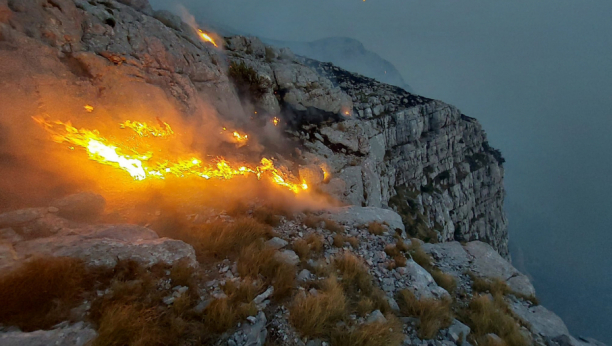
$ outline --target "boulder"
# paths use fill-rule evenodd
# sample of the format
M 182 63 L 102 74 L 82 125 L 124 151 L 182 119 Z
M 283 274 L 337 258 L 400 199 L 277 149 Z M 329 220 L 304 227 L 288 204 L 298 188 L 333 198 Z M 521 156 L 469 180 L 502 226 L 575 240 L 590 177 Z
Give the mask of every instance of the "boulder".
M 274 254 L 274 257 L 277 261 L 291 265 L 297 265 L 300 261 L 299 257 L 294 251 L 290 250 L 283 250 Z
M 458 343 L 462 341 L 465 341 L 468 335 L 470 334 L 471 330 L 468 326 L 455 319 L 454 319 L 451 325 L 448 329 L 448 333 L 450 338 L 456 343 Z
M 120 260 L 134 260 L 145 266 L 151 266 L 157 263 L 162 263 L 170 265 L 183 261 L 192 266 L 196 266 L 195 251 L 191 246 L 181 241 L 164 238 L 160 238 L 152 231 L 143 227 L 132 225 L 108 225 L 106 226 L 94 226 L 81 229 L 64 231 L 56 236 L 35 239 L 18 243 L 14 247 L 19 259 L 25 259 L 35 256 L 73 257 L 83 259 L 88 265 L 113 267 Z
M 103 196 L 92 193 L 84 192 L 67 196 L 56 200 L 51 203 L 51 206 L 58 209 L 58 215 L 64 218 L 73 220 L 84 221 L 89 221 L 96 220 L 103 213 L 106 202 Z
M 398 229 L 404 232 L 405 228 L 400 215 L 392 210 L 373 207 L 366 207 L 351 206 L 347 207 L 333 208 L 327 210 L 322 216 L 322 217 L 331 219 L 339 223 L 352 226 L 359 226 L 366 225 L 372 222 L 386 223 L 392 231 Z
M 542 306 L 529 306 L 522 302 L 515 301 L 508 303 L 511 309 L 517 317 L 524 321 L 532 333 L 541 335 L 552 339 L 564 335 L 570 335 L 566 326 L 559 316 Z
M 276 250 L 280 249 L 288 245 L 288 242 L 280 238 L 276 237 L 273 238 L 265 242 L 265 246 Z
M 84 346 L 94 339 L 97 335 L 96 331 L 82 322 L 69 326 L 51 330 L 40 330 L 32 332 L 25 332 L 15 331 L 4 333 L 0 333 L 0 345 L 7 346 L 44 346 L 48 345 L 61 346 Z
M 535 289 L 526 276 L 522 274 L 515 268 L 494 249 L 488 244 L 479 241 L 475 241 L 469 243 L 464 247 L 467 253 L 473 257 L 472 266 L 472 271 L 477 275 L 489 279 L 493 279 L 497 278 L 506 281 L 510 289 L 515 292 L 524 296 L 535 296 Z
M 48 212 L 48 208 L 29 208 L 27 209 L 23 209 L 12 211 L 7 212 L 0 214 L 0 228 L 11 227 L 19 226 L 30 222 L 40 218 L 44 216 Z
M 408 259 L 405 267 L 401 267 L 397 269 L 399 274 L 408 279 L 409 284 L 407 288 L 413 292 L 418 299 L 426 298 L 429 299 L 434 299 L 449 298 L 450 296 L 446 290 L 437 285 L 431 274 L 411 259 Z

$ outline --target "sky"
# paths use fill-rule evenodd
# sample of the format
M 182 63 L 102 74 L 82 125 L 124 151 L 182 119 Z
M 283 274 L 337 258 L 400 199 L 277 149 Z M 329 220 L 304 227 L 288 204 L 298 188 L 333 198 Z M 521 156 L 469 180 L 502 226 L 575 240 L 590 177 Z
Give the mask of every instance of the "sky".
M 306 1 L 268 0 L 185 0 L 181 3 L 200 20 L 210 19 L 241 31 L 276 40 L 308 41 L 334 36 L 344 36 L 358 39 L 368 48 L 394 64 L 417 93 L 453 104 L 482 123 L 492 146 L 501 149 L 506 159 L 506 209 L 510 224 L 510 243 L 515 266 L 531 276 L 542 304 L 562 317 L 573 334 L 593 337 L 612 345 L 612 181 L 609 177 L 612 165 L 612 2 L 607 0 L 454 0 L 310 0 Z M 155 8 L 169 7 L 168 0 L 151 0 Z

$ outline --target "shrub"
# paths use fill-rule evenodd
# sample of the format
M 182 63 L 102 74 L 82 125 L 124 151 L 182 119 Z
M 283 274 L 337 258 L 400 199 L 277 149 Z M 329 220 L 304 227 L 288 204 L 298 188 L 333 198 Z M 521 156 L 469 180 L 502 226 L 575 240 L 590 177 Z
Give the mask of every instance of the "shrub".
M 378 235 L 382 235 L 385 231 L 386 230 L 384 226 L 379 222 L 372 222 L 368 224 L 368 230 L 371 234 Z
M 419 338 L 426 339 L 433 339 L 440 329 L 448 327 L 452 321 L 451 306 L 451 301 L 447 299 L 439 300 L 424 298 L 418 300 L 414 294 L 409 289 L 405 289 L 398 292 L 398 303 L 402 315 L 419 318 L 420 322 L 418 329 Z
M 15 325 L 25 331 L 48 328 L 68 318 L 70 309 L 76 306 L 80 302 L 81 294 L 92 284 L 83 261 L 72 258 L 53 257 L 34 259 L 0 277 L 0 324 Z
M 293 326 L 297 329 L 304 335 L 310 337 L 321 337 L 329 335 L 338 322 L 344 317 L 347 304 L 342 288 L 335 277 L 333 276 L 325 280 L 322 290 L 316 295 L 309 294 L 305 295 L 299 295 L 290 307 L 290 314 L 289 319 Z

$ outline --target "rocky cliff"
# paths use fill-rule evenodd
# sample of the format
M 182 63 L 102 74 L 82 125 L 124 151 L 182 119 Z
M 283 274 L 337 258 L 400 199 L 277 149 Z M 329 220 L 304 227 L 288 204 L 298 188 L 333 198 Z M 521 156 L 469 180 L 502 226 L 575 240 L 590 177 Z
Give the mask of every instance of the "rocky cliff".
M 503 157 L 489 145 L 480 124 L 451 105 L 425 98 L 327 64 L 295 56 L 290 50 L 266 46 L 255 37 L 225 37 L 223 50 L 199 39 L 195 28 L 167 11 L 154 11 L 145 0 L 0 0 L 0 103 L 4 136 L 3 164 L 27 160 L 15 154 L 28 138 L 14 129 L 27 129 L 32 114 L 69 115 L 83 122 L 125 113 L 149 114 L 172 113 L 196 123 L 212 112 L 227 120 L 243 121 L 246 113 L 251 133 L 262 131 L 277 116 L 283 130 L 282 146 L 271 142 L 266 148 L 318 193 L 329 194 L 349 206 L 304 213 L 269 210 L 253 205 L 237 212 L 213 210 L 204 215 L 184 215 L 153 205 L 141 225 L 107 225 L 117 218 L 98 195 L 80 194 L 0 214 L 0 299 L 11 308 L 0 310 L 0 344 L 84 344 L 96 337 L 95 345 L 126 344 L 191 344 L 263 345 L 267 340 L 286 345 L 358 344 L 423 345 L 600 345 L 594 340 L 573 338 L 559 317 L 537 304 L 532 284 L 508 262 L 507 222 L 503 212 Z M 70 281 L 73 286 L 82 281 L 74 296 L 42 294 L 37 308 L 50 310 L 32 320 L 18 303 L 31 301 L 21 294 L 45 285 L 28 285 L 37 266 L 54 265 L 82 269 L 58 272 L 77 276 L 97 267 L 94 272 Z M 14 180 L 2 199 L 19 199 Z M 83 104 L 93 104 L 97 113 L 84 112 Z M 11 282 L 22 282 L 24 289 L 12 289 Z M 494 317 L 500 325 L 488 323 Z

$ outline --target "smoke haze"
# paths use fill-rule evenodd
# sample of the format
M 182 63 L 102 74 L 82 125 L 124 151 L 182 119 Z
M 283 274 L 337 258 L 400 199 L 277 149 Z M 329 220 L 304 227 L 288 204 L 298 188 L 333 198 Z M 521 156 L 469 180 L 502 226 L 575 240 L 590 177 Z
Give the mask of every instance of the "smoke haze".
M 410 85 L 421 94 L 456 105 L 466 114 L 477 118 L 488 132 L 490 144 L 501 150 L 506 158 L 506 207 L 510 223 L 511 246 L 516 265 L 532 277 L 542 303 L 560 315 L 574 334 L 594 337 L 612 344 L 612 274 L 612 256 L 609 250 L 612 243 L 612 183 L 608 176 L 612 166 L 611 112 L 612 108 L 612 47 L 610 43 L 612 3 L 600 0 L 578 1 L 563 0 L 515 1 L 466 0 L 462 1 L 395 0 L 381 1 L 318 0 L 291 2 L 278 0 L 252 1 L 185 0 L 183 4 L 199 21 L 220 23 L 236 30 L 276 40 L 309 41 L 335 36 L 353 37 L 395 65 Z M 157 0 L 151 3 L 157 8 L 170 5 L 165 1 Z

